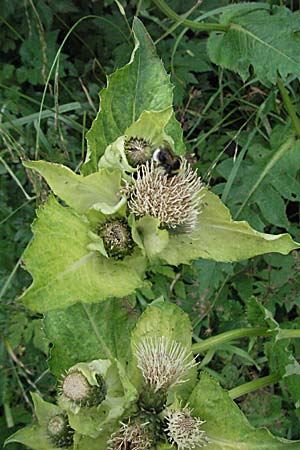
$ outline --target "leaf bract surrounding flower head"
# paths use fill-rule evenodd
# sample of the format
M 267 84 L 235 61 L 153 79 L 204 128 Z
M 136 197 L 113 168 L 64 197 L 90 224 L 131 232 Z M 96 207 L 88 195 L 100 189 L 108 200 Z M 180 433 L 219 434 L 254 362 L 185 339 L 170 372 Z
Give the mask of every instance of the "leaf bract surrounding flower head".
M 145 111 L 160 111 L 172 107 L 172 92 L 173 88 L 162 64 L 156 53 L 155 47 L 149 35 L 140 20 L 135 18 L 133 24 L 133 31 L 135 39 L 135 46 L 129 63 L 109 76 L 107 82 L 107 87 L 102 90 L 100 94 L 101 100 L 100 109 L 87 136 L 88 150 L 86 161 L 83 167 L 84 173 L 90 173 L 97 170 L 98 160 L 104 153 L 106 148 L 120 136 L 124 135 L 127 128 L 131 126 L 141 115 Z M 167 132 L 172 138 L 177 149 L 181 154 L 185 151 L 182 139 L 182 131 L 172 112 L 167 127 Z
M 57 445 L 49 435 L 49 427 L 55 441 L 55 434 L 58 440 L 60 440 L 60 432 L 62 431 L 62 437 L 64 442 L 72 442 L 73 438 L 74 430 L 71 430 L 67 422 L 67 419 L 62 410 L 59 406 L 44 401 L 38 394 L 32 393 L 31 395 L 33 400 L 35 412 L 37 418 L 38 424 L 36 424 L 20 429 L 6 440 L 5 445 L 14 442 L 19 442 L 35 450 L 56 450 L 63 447 Z M 66 426 L 66 435 L 64 432 L 65 426 Z
M 100 435 L 103 429 L 108 424 L 115 421 L 121 417 L 136 397 L 135 389 L 131 385 L 124 374 L 122 368 L 117 361 L 103 360 L 98 359 L 87 363 L 79 363 L 70 368 L 63 380 L 58 399 L 58 403 L 63 409 L 67 411 L 71 427 L 81 434 L 96 438 Z M 81 392 L 73 391 L 79 388 L 82 392 L 82 383 L 73 382 L 72 375 L 78 378 L 78 375 L 83 375 L 88 384 L 88 389 L 83 398 L 79 399 Z M 67 379 L 67 386 L 64 385 Z
M 112 214 L 119 210 L 124 203 L 125 199 L 120 195 L 121 183 L 121 176 L 120 172 L 103 169 L 95 173 L 85 177 L 76 174 L 66 167 L 62 165 L 51 163 L 44 161 L 31 161 L 29 162 L 24 162 L 25 167 L 33 169 L 43 176 L 51 188 L 53 192 L 69 206 L 79 213 L 86 213 L 91 209 L 97 210 L 105 214 Z
M 92 303 L 102 301 L 113 296 L 121 297 L 127 295 L 143 284 L 143 277 L 146 265 L 145 259 L 139 251 L 119 261 L 103 256 L 98 252 L 87 250 L 90 243 L 89 233 L 90 229 L 87 221 L 72 210 L 59 205 L 55 198 L 51 198 L 37 212 L 38 218 L 33 225 L 34 239 L 24 255 L 25 268 L 33 275 L 33 283 L 20 299 L 26 306 L 34 310 L 43 312 L 67 307 L 77 302 Z
M 128 173 L 135 171 L 138 166 L 145 163 L 151 159 L 154 152 L 164 142 L 168 142 L 173 146 L 173 139 L 166 134 L 165 130 L 172 114 L 172 108 L 171 107 L 160 111 L 143 111 L 138 119 L 134 122 L 124 131 L 124 135 L 120 136 L 113 142 L 108 145 L 103 155 L 100 159 L 98 165 L 99 169 L 104 168 L 118 170 L 122 172 L 123 178 L 128 179 Z

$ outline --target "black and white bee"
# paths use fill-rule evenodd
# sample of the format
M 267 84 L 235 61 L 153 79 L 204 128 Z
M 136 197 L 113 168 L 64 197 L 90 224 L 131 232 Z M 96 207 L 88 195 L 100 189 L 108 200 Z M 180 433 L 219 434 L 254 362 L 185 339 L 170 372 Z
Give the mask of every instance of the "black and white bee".
M 158 148 L 154 151 L 152 159 L 160 166 L 162 167 L 167 175 L 171 177 L 176 175 L 179 173 L 182 161 L 182 158 L 178 156 L 173 154 L 172 150 L 168 147 L 167 146 L 163 146 Z

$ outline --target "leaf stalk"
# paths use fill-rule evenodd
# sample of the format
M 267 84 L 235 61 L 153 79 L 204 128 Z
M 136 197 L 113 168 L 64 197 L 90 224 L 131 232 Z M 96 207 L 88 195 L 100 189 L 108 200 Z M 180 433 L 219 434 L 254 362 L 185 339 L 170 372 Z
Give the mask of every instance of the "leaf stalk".
M 162 0 L 153 0 L 156 6 L 168 17 L 177 22 L 179 22 L 183 25 L 191 29 L 199 31 L 207 31 L 205 32 L 216 31 L 225 32 L 229 30 L 229 25 L 225 25 L 217 23 L 199 23 L 189 19 L 184 19 L 174 11 Z
M 281 377 L 277 374 L 272 374 L 267 376 L 253 380 L 249 382 L 243 384 L 232 389 L 228 392 L 232 400 L 259 389 L 268 385 L 273 384 L 281 380 Z
M 289 95 L 288 91 L 284 85 L 283 81 L 278 77 L 277 81 L 277 85 L 279 89 L 282 99 L 296 132 L 297 135 L 300 139 L 300 121 L 297 115 L 293 104 Z
M 241 328 L 239 329 L 231 330 L 212 337 L 204 340 L 203 342 L 196 343 L 192 345 L 192 352 L 195 354 L 202 353 L 212 348 L 228 342 L 246 337 L 251 337 L 268 336 L 270 331 L 266 328 Z

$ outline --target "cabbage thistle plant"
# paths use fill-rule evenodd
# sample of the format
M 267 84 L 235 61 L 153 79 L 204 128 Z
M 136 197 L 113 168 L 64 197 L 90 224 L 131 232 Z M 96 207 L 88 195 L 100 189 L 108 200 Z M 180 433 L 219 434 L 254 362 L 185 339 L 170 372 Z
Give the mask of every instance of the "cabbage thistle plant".
M 128 334 L 128 315 L 119 316 L 117 329 L 104 332 L 101 350 L 95 347 L 95 352 L 107 353 L 108 358 L 95 360 L 85 363 L 78 363 L 58 375 L 59 381 L 56 405 L 45 402 L 37 394 L 33 394 L 37 424 L 21 429 L 8 439 L 6 443 L 19 442 L 37 450 L 55 450 L 60 448 L 84 450 L 100 450 L 155 449 L 159 450 L 208 448 L 214 450 L 244 448 L 286 449 L 291 447 L 300 448 L 297 443 L 272 436 L 266 429 L 254 429 L 226 391 L 206 372 L 202 372 L 198 381 L 199 366 L 202 360 L 196 354 L 197 344 L 192 345 L 191 324 L 187 316 L 178 306 L 157 299 L 137 320 L 132 332 Z M 110 335 L 114 335 L 128 352 L 125 360 L 117 356 L 119 349 L 112 350 Z M 116 310 L 122 309 L 122 301 L 109 301 L 115 306 L 101 315 L 107 320 L 116 319 Z M 59 367 L 55 362 L 51 369 L 58 373 Z
M 65 166 L 42 161 L 26 161 L 23 165 L 41 175 L 53 191 L 48 199 L 37 211 L 37 218 L 33 225 L 34 239 L 25 253 L 24 264 L 33 277 L 32 284 L 19 299 L 30 310 L 45 313 L 43 324 L 47 337 L 53 344 L 49 366 L 58 379 L 57 404 L 46 403 L 38 394 L 32 394 L 37 423 L 16 432 L 5 443 L 19 442 L 37 450 L 73 449 L 84 450 L 140 450 L 197 449 L 203 447 L 213 450 L 244 448 L 284 449 L 291 446 L 299 449 L 299 443 L 274 437 L 266 430 L 252 428 L 231 397 L 207 372 L 201 372 L 201 343 L 192 344 L 191 325 L 187 316 L 178 306 L 157 299 L 138 317 L 134 301 L 125 297 L 146 285 L 147 271 L 162 265 L 189 264 L 193 259 L 204 258 L 227 262 L 240 260 L 269 252 L 287 253 L 300 246 L 288 234 L 272 235 L 256 232 L 245 222 L 233 221 L 226 206 L 202 181 L 185 156 L 182 131 L 172 109 L 172 87 L 150 38 L 140 21 L 135 19 L 133 27 L 135 45 L 130 62 L 108 78 L 107 86 L 101 93 L 101 107 L 87 136 L 88 153 L 79 175 Z M 268 313 L 258 310 L 265 328 L 251 329 L 253 336 L 266 335 L 279 340 L 279 329 Z M 212 350 L 216 344 L 212 342 L 205 347 Z
M 139 19 L 134 22 L 135 47 L 130 62 L 124 67 L 108 77 L 107 87 L 101 93 L 101 108 L 87 136 L 88 154 L 80 175 L 64 166 L 43 161 L 28 161 L 23 164 L 43 176 L 53 193 L 37 212 L 37 219 L 33 225 L 34 239 L 24 257 L 25 268 L 32 274 L 33 283 L 21 298 L 22 303 L 33 310 L 41 312 L 67 307 L 79 301 L 90 303 L 98 302 L 114 296 L 118 297 L 125 296 L 144 286 L 147 270 L 158 264 L 179 265 L 200 257 L 224 262 L 237 261 L 268 252 L 277 252 L 285 254 L 300 246 L 287 234 L 269 235 L 255 231 L 245 222 L 236 222 L 231 219 L 230 212 L 217 196 L 203 183 L 184 156 L 185 148 L 182 139 L 182 131 L 172 109 L 172 87 L 150 39 Z M 166 148 L 173 157 L 161 162 L 154 155 Z M 133 99 L 133 89 L 137 92 Z

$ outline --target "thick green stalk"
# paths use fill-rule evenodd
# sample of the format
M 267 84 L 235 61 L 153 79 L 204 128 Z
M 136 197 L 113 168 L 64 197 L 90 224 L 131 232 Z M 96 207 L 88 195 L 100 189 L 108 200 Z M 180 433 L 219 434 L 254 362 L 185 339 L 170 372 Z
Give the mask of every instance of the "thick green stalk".
M 272 374 L 258 379 L 256 379 L 250 382 L 243 384 L 232 389 L 228 392 L 230 396 L 233 400 L 241 396 L 249 393 L 261 388 L 270 385 L 268 384 L 273 384 L 279 381 L 281 378 L 280 376 L 276 374 Z
M 277 81 L 277 85 L 280 91 L 283 102 L 289 115 L 296 132 L 297 136 L 300 137 L 300 121 L 297 115 L 293 104 L 291 100 L 288 92 L 282 80 L 278 77 Z
M 300 330 L 298 329 L 280 329 L 278 333 L 277 338 L 278 340 L 283 339 L 287 339 L 300 338 Z
M 191 29 L 202 31 L 218 31 L 225 32 L 229 30 L 229 25 L 225 25 L 217 23 L 199 23 L 192 20 L 186 19 L 182 20 L 182 17 L 174 11 L 162 0 L 153 0 L 156 6 L 168 17 L 172 19 L 177 22 L 181 22 L 185 26 Z
M 245 337 L 268 336 L 269 333 L 267 328 L 240 328 L 242 329 L 237 329 L 225 332 L 213 337 L 206 339 L 202 342 L 196 343 L 192 345 L 192 353 L 196 354 L 204 352 L 212 348 L 220 345 L 237 339 L 241 339 Z

